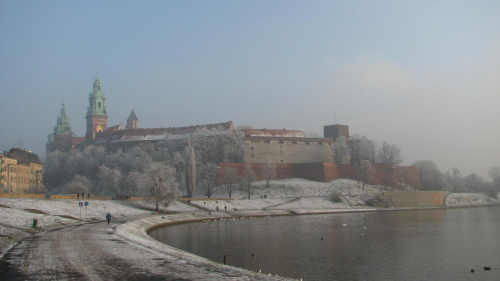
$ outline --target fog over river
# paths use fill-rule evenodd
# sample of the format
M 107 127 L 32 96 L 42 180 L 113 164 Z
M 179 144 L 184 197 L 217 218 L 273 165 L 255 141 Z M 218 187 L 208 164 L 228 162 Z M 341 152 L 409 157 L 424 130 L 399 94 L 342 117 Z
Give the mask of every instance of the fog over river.
M 225 254 L 227 264 L 263 273 L 305 280 L 500 280 L 500 207 L 390 211 L 361 213 L 272 217 L 179 224 L 154 230 L 149 234 L 154 238 L 172 246 L 221 263 Z M 492 270 L 484 270 L 485 265 Z

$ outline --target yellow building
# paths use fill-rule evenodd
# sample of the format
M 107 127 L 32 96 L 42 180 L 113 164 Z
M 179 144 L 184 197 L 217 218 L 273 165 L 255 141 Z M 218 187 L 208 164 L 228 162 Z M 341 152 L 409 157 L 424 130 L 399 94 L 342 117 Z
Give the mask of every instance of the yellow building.
M 0 192 L 11 193 L 25 193 L 29 192 L 30 187 L 41 185 L 43 182 L 43 164 L 37 154 L 31 152 L 20 148 L 12 148 L 10 151 L 4 154 L 0 154 Z

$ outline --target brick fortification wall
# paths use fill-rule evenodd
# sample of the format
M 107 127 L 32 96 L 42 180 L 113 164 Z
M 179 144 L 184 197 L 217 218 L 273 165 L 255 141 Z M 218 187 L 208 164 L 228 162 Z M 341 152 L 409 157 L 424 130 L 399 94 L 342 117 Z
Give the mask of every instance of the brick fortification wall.
M 370 178 L 370 184 L 375 185 L 381 185 L 395 187 L 397 186 L 395 169 L 393 168 L 392 164 L 388 163 L 390 164 L 371 164 L 372 168 L 372 174 Z
M 301 178 L 321 182 L 328 182 L 338 178 L 346 178 L 355 180 L 357 179 L 354 165 L 350 164 L 337 165 L 332 163 L 297 163 L 295 164 L 276 164 L 276 179 L 295 178 Z M 418 186 L 418 172 L 416 168 L 412 166 L 406 167 L 401 167 L 393 168 L 391 164 L 372 164 L 372 171 L 369 183 L 373 185 L 382 185 L 397 188 L 401 178 L 400 175 L 403 174 L 408 178 L 408 184 L 412 186 Z M 219 163 L 219 168 L 218 183 L 223 184 L 222 173 L 225 167 L 230 167 L 235 169 L 238 177 L 242 177 L 246 166 L 251 167 L 256 176 L 256 180 L 263 180 L 262 171 L 262 167 L 266 164 L 260 163 L 247 164 L 241 163 Z
M 306 179 L 321 182 L 328 182 L 338 178 L 337 167 L 334 163 L 303 163 L 299 164 L 293 164 L 293 175 L 294 177 Z

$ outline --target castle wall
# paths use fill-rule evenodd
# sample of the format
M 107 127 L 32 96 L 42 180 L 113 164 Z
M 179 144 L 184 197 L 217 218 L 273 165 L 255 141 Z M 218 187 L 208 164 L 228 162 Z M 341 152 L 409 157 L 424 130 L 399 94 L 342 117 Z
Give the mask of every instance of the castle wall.
M 370 184 L 375 185 L 381 185 L 395 187 L 397 186 L 396 181 L 396 171 L 391 163 L 385 164 L 386 163 L 381 163 L 379 164 L 371 164 L 372 168 L 372 172 L 370 178 Z
M 322 162 L 333 163 L 333 140 L 310 138 L 286 138 L 252 137 L 246 137 L 244 144 L 244 163 L 265 163 L 269 162 L 274 163 L 288 163 L 292 164 L 297 163 L 313 163 Z

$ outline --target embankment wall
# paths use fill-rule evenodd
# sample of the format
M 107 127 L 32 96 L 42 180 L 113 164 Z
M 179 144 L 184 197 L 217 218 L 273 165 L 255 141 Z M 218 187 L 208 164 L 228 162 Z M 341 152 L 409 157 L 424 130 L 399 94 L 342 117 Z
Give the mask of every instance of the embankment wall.
M 419 191 L 417 192 L 384 192 L 384 196 L 389 197 L 397 207 L 440 207 L 444 206 L 444 198 L 451 193 L 447 191 Z

